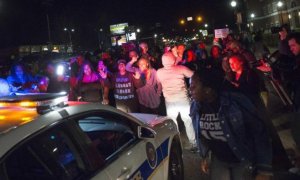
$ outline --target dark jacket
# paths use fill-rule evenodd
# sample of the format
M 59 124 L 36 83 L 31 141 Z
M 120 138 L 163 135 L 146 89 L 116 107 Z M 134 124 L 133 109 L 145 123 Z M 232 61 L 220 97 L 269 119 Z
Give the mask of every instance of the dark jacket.
M 219 119 L 221 123 L 222 128 L 227 139 L 228 144 L 232 151 L 238 159 L 242 162 L 251 162 L 258 170 L 266 172 L 271 172 L 272 155 L 271 142 L 269 137 L 268 132 L 262 120 L 258 115 L 257 111 L 255 107 L 247 97 L 241 94 L 237 93 L 231 93 L 227 92 L 221 94 L 220 98 Z M 197 143 L 199 147 L 201 156 L 203 157 L 207 156 L 208 148 L 203 142 L 199 136 L 201 129 L 199 125 L 201 114 L 201 103 L 193 101 L 191 107 L 190 115 L 193 121 L 195 128 Z

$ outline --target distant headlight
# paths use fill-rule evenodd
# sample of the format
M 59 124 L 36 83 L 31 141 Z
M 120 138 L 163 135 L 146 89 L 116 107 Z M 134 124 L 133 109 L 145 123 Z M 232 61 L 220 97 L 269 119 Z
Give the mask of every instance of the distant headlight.
M 62 65 L 58 65 L 56 70 L 56 74 L 59 76 L 60 76 L 64 75 L 65 67 Z

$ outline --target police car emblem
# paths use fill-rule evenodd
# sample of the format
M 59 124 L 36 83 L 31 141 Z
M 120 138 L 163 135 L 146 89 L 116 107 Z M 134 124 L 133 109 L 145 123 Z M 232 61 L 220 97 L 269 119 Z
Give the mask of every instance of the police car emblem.
M 146 145 L 146 151 L 148 162 L 150 166 L 150 167 L 154 169 L 156 167 L 157 163 L 157 155 L 156 150 L 153 144 L 149 142 L 147 142 Z

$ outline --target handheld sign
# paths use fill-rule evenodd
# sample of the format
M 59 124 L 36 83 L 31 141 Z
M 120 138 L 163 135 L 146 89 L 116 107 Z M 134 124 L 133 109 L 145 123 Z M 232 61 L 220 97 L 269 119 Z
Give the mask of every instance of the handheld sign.
M 223 28 L 225 29 L 216 29 L 214 30 L 215 34 L 215 38 L 226 38 L 229 33 L 229 29 L 227 28 Z

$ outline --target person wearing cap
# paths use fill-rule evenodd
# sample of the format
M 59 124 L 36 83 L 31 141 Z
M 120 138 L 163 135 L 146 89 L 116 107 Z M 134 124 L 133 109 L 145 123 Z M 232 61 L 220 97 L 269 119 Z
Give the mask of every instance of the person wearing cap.
M 189 117 L 189 113 L 190 101 L 188 95 L 187 87 L 185 82 L 185 78 L 189 78 L 193 75 L 193 71 L 184 66 L 180 65 L 175 65 L 175 61 L 176 61 L 175 57 L 172 52 L 168 52 L 162 55 L 162 62 L 164 67 L 157 70 L 157 77 L 158 83 L 162 83 L 162 91 L 165 98 L 165 103 L 166 107 L 167 115 L 173 119 L 177 125 L 177 118 L 180 113 L 181 118 L 184 123 L 188 139 L 189 139 L 190 145 L 185 148 L 191 148 L 191 151 L 195 147 L 196 143 L 195 138 L 195 133 L 191 118 Z
M 111 86 L 114 90 L 114 95 L 116 106 L 116 108 L 128 113 L 131 112 L 139 112 L 138 106 L 138 102 L 136 92 L 136 88 L 138 88 L 142 86 L 142 82 L 140 78 L 140 75 L 137 71 L 135 74 L 126 71 L 126 61 L 123 59 L 121 59 L 117 61 L 118 67 L 118 72 L 115 73 L 112 77 L 111 82 Z M 106 77 L 102 75 L 102 78 L 106 78 Z

